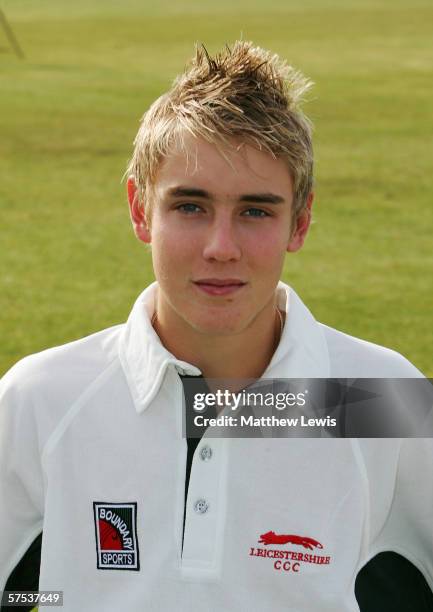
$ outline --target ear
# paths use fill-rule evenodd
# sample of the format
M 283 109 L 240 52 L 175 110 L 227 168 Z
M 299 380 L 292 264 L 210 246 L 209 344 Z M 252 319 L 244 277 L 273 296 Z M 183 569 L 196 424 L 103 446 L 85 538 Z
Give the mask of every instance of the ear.
M 130 216 L 136 237 L 140 240 L 146 243 L 151 243 L 151 236 L 144 212 L 144 207 L 140 204 L 136 185 L 133 177 L 129 177 L 127 183 L 127 191 L 129 206 Z
M 314 196 L 314 192 L 309 193 L 305 209 L 300 213 L 295 222 L 295 227 L 286 250 L 289 252 L 295 252 L 301 249 L 304 243 L 310 226 L 312 213 L 311 212 Z

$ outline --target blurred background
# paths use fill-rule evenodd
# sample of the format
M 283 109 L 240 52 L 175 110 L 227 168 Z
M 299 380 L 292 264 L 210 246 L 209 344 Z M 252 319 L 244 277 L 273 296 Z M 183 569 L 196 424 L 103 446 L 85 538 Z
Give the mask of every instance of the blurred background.
M 398 350 L 429 376 L 433 376 L 432 354 L 433 186 L 433 113 L 432 106 L 433 48 L 433 5 L 431 0 L 227 0 L 137 1 L 0 0 L 0 7 L 24 54 L 22 59 L 14 49 L 4 21 L 0 30 L 0 237 L 1 266 L 0 291 L 0 375 L 26 354 L 64 343 L 125 320 L 137 295 L 153 278 L 149 251 L 133 237 L 122 179 L 141 116 L 153 99 L 165 91 L 193 54 L 195 42 L 203 42 L 212 53 L 240 37 L 275 51 L 317 83 L 304 108 L 315 124 L 316 177 L 315 223 L 303 251 L 287 257 L 283 279 L 294 287 L 318 320 L 345 332 Z

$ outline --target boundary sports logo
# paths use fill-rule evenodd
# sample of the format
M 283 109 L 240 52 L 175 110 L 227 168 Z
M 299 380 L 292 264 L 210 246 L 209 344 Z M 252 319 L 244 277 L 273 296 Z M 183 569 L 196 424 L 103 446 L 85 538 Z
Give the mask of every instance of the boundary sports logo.
M 137 534 L 137 503 L 117 503 L 93 502 L 96 543 L 97 563 L 97 569 L 140 570 Z

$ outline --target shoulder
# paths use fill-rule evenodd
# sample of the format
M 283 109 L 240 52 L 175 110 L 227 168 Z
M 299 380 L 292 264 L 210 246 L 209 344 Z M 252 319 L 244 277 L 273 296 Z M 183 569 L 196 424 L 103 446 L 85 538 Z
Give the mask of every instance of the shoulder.
M 16 421 L 29 420 L 48 430 L 52 429 L 78 397 L 102 375 L 118 362 L 118 341 L 123 325 L 119 325 L 64 345 L 48 349 L 24 358 L 11 368 L 0 381 L 0 418 Z
M 422 373 L 408 360 L 401 354 L 391 349 L 351 336 L 323 324 L 319 324 L 324 334 L 329 353 L 331 377 L 354 378 L 414 378 L 423 377 Z
M 36 353 L 23 358 L 8 371 L 1 381 L 2 385 L 18 384 L 21 389 L 26 390 L 48 383 L 55 385 L 61 385 L 70 381 L 83 382 L 89 380 L 110 363 L 117 355 L 117 345 L 119 334 L 124 325 L 119 325 L 101 331 L 72 342 Z

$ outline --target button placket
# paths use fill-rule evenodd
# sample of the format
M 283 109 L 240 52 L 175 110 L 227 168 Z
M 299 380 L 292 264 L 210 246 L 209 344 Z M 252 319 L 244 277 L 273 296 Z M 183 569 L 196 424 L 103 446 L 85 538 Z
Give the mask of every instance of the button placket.
M 212 439 L 212 444 L 203 438 L 194 455 L 189 484 L 182 555 L 182 572 L 185 576 L 205 572 L 212 578 L 219 567 L 222 543 L 222 531 L 224 527 L 225 515 L 225 490 L 226 486 L 225 477 L 226 467 L 225 454 L 222 449 L 226 441 L 222 439 Z

